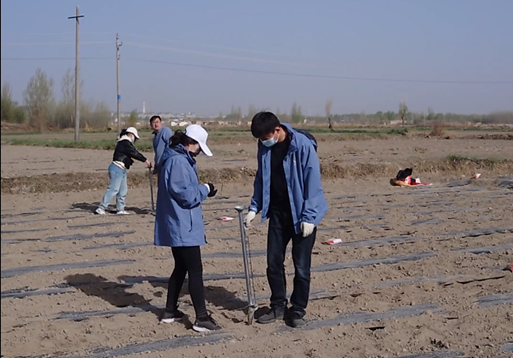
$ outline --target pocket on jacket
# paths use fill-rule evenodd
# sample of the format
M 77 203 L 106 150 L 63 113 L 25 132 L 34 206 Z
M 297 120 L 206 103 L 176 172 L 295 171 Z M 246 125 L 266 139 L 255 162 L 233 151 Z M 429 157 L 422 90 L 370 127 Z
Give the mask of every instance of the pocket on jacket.
M 193 211 L 191 210 L 189 210 L 190 216 L 190 227 L 189 231 L 190 233 L 193 229 Z

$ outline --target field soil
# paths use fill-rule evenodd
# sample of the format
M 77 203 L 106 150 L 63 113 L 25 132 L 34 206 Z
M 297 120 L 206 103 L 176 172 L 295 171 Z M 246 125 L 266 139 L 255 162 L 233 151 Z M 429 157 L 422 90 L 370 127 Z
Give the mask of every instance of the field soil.
M 249 205 L 256 159 L 256 144 L 213 144 L 214 158 L 198 157 L 198 168 L 220 189 L 216 197 L 207 199 L 203 206 L 208 244 L 202 248 L 206 297 L 209 310 L 224 330 L 211 334 L 197 334 L 190 329 L 195 313 L 185 284 L 179 306 L 190 318 L 184 323 L 160 324 L 158 319 L 166 299 L 167 280 L 174 266 L 170 249 L 153 246 L 154 217 L 152 213 L 148 172 L 142 163 L 135 163 L 129 172 L 130 190 L 126 201 L 131 215 L 93 215 L 107 185 L 107 167 L 112 157 L 111 151 L 26 147 L 2 145 L 1 248 L 1 357 L 123 357 L 127 356 L 164 357 L 337 357 L 360 358 L 397 357 L 511 357 L 513 353 L 513 273 L 505 269 L 513 263 L 513 169 L 511 164 L 487 165 L 474 160 L 453 167 L 445 160 L 449 156 L 489 159 L 513 159 L 513 140 L 469 139 L 398 138 L 391 140 L 319 142 L 319 152 L 324 174 L 323 183 L 330 210 L 319 228 L 312 261 L 311 297 L 304 328 L 290 329 L 282 321 L 267 325 L 245 324 L 246 289 L 238 223 L 234 205 Z M 248 230 L 255 290 L 261 313 L 269 301 L 265 255 L 267 222 L 261 223 L 257 215 L 256 225 Z M 391 186 L 389 181 L 400 168 L 413 167 L 414 176 L 432 185 L 408 188 Z M 285 263 L 289 293 L 293 282 L 293 265 L 289 251 Z M 342 239 L 339 245 L 323 244 L 330 239 Z M 225 215 L 234 218 L 230 221 L 218 220 Z M 478 179 L 470 179 L 476 173 L 482 174 Z

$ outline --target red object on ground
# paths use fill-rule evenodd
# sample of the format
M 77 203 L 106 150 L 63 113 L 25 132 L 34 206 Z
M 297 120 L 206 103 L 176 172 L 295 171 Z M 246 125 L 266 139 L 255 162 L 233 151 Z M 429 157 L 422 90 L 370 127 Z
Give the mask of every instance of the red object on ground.
M 225 216 L 226 217 L 222 217 L 218 218 L 218 220 L 225 221 L 229 221 L 234 220 L 234 218 Z
M 508 264 L 505 268 L 504 270 L 509 270 L 507 271 L 513 272 L 513 262 L 512 264 Z
M 411 176 L 407 176 L 403 181 L 405 184 L 413 186 L 420 185 L 429 185 L 429 183 L 419 182 L 416 181 L 416 179 L 412 179 Z

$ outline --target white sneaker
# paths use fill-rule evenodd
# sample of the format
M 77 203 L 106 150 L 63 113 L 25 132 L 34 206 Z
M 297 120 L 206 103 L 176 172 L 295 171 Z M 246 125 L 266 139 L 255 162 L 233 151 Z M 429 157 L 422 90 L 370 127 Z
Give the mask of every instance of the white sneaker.
M 95 211 L 96 214 L 100 215 L 104 215 L 106 214 L 105 210 L 101 208 L 97 208 Z
M 129 212 L 128 212 L 124 210 L 120 210 L 122 211 L 118 211 L 117 214 L 120 215 L 129 215 Z

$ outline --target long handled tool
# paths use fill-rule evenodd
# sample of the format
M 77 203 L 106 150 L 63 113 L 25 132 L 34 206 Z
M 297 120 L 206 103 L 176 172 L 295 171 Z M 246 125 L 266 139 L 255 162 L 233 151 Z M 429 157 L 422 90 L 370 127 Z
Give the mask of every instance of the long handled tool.
M 245 208 L 242 206 L 236 206 L 235 208 L 238 212 L 241 237 L 242 250 L 244 266 L 246 282 L 247 290 L 248 311 L 247 312 L 247 324 L 251 325 L 253 321 L 255 311 L 257 310 L 258 306 L 256 299 L 253 285 L 252 280 L 253 275 L 250 258 L 249 242 L 247 238 L 246 233 L 245 227 L 243 221 L 242 212 Z
M 153 188 L 153 181 L 152 172 L 152 168 L 151 165 L 148 169 L 149 173 L 149 178 L 151 197 L 151 205 L 152 213 L 155 213 L 154 195 Z

